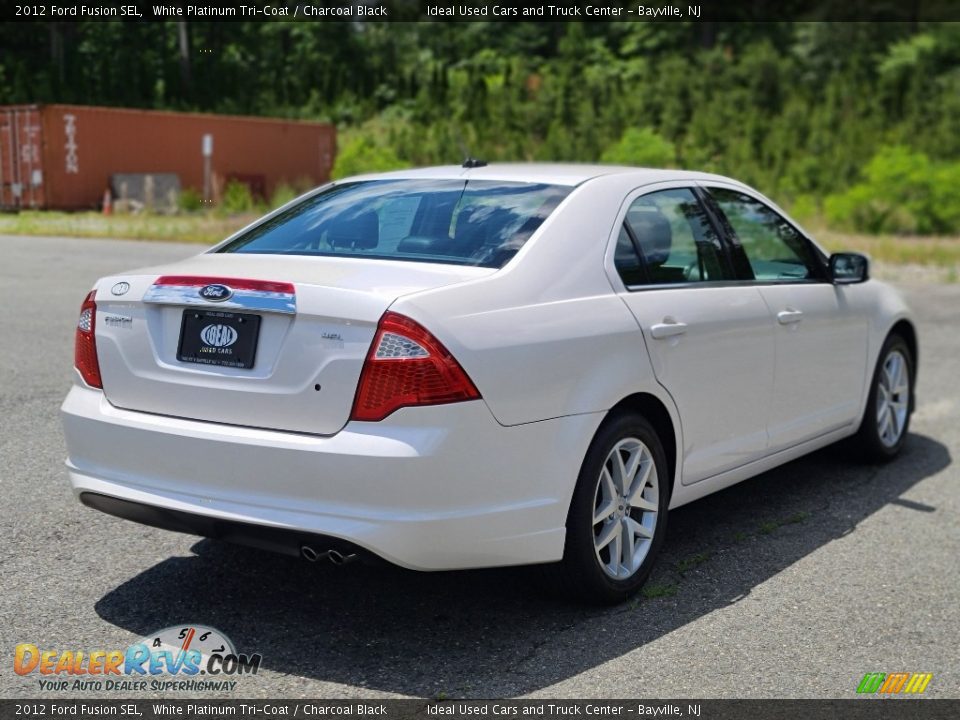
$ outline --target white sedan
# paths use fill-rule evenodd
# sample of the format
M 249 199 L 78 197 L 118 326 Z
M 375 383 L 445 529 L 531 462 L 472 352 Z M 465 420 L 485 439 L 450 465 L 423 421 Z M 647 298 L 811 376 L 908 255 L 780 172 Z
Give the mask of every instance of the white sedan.
M 104 512 L 151 525 L 342 563 L 370 555 L 419 571 L 542 563 L 585 599 L 615 603 L 633 594 L 647 577 L 665 533 L 668 511 L 846 437 L 871 461 L 895 457 L 905 440 L 913 404 L 918 338 L 908 309 L 895 290 L 869 277 L 866 257 L 848 252 L 829 256 L 770 200 L 738 181 L 705 173 L 577 165 L 486 166 L 474 163 L 357 177 L 322 187 L 268 215 L 207 252 L 181 262 L 104 277 L 84 300 L 76 333 L 76 380 L 62 407 L 70 481 L 81 502 Z

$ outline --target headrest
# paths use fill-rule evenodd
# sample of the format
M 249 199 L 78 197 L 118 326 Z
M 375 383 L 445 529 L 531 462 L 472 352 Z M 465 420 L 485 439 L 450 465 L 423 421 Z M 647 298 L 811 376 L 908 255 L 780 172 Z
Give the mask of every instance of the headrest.
M 377 248 L 379 241 L 379 218 L 376 212 L 372 210 L 368 210 L 355 213 L 343 212 L 336 216 L 327 226 L 327 240 L 334 247 L 348 247 L 356 249 L 368 249 Z
M 672 229 L 669 221 L 659 210 L 651 209 L 640 209 L 630 212 L 628 218 L 631 228 L 635 234 L 644 253 L 644 259 L 649 266 L 660 266 L 669 259 L 672 243 Z
M 482 205 L 465 206 L 458 214 L 454 236 L 457 245 L 479 245 L 494 241 L 514 217 L 513 213 L 509 209 Z

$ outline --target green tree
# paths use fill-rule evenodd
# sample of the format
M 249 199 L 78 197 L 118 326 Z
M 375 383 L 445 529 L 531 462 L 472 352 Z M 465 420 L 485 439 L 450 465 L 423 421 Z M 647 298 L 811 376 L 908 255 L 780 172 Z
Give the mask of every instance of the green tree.
M 676 152 L 672 143 L 665 139 L 648 127 L 627 129 L 619 140 L 604 152 L 601 159 L 606 163 L 629 165 L 658 168 L 674 167 L 676 162 Z
M 339 151 L 332 172 L 333 178 L 339 178 L 371 172 L 378 172 L 402 168 L 408 165 L 399 159 L 390 147 L 379 145 L 367 135 L 359 135 L 348 141 Z
M 946 234 L 960 232 L 960 195 L 956 190 L 960 177 L 960 162 L 933 162 L 926 154 L 913 151 L 903 146 L 882 147 L 864 168 L 864 180 L 844 192 L 832 195 L 826 199 L 825 208 L 828 220 L 838 226 L 873 233 L 897 233 Z

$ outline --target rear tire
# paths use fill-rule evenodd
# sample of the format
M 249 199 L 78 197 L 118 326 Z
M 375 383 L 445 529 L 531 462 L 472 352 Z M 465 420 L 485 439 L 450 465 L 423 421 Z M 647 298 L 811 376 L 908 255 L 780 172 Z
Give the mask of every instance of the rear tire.
M 626 600 L 637 592 L 649 576 L 665 534 L 670 490 L 669 472 L 661 442 L 652 426 L 641 416 L 626 413 L 610 416 L 599 429 L 587 453 L 579 475 L 568 515 L 564 560 L 550 568 L 565 593 L 592 604 L 614 604 Z
M 853 439 L 854 445 L 863 459 L 868 462 L 887 462 L 897 456 L 901 450 L 908 432 L 913 407 L 914 369 L 912 354 L 906 341 L 899 334 L 890 334 L 882 347 L 870 385 L 866 407 L 860 427 Z

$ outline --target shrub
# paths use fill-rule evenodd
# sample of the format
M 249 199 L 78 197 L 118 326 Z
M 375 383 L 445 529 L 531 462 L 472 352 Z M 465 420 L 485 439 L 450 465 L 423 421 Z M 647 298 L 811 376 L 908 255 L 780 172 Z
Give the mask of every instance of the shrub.
M 403 168 L 407 166 L 390 147 L 379 145 L 369 137 L 364 135 L 360 135 L 345 143 L 339 151 L 333 168 L 331 172 L 332 177 L 336 179 L 369 172 L 377 172 Z
M 949 234 L 960 232 L 960 194 L 955 191 L 960 178 L 960 163 L 935 163 L 926 155 L 901 146 L 882 147 L 864 168 L 862 181 L 845 192 L 828 196 L 824 204 L 827 221 L 841 228 L 873 233 Z
M 628 128 L 619 140 L 602 154 L 602 161 L 608 163 L 658 168 L 671 167 L 675 165 L 676 159 L 676 151 L 674 145 L 651 129 L 646 127 L 640 128 Z
M 180 210 L 187 212 L 195 212 L 201 209 L 202 205 L 202 196 L 200 192 L 193 188 L 182 188 L 179 194 L 177 203 Z
M 249 187 L 244 183 L 234 180 L 230 180 L 227 184 L 224 191 L 221 203 L 221 209 L 225 212 L 231 214 L 236 214 L 248 212 L 254 209 L 255 205 L 253 197 Z
M 280 183 L 274 189 L 270 197 L 269 204 L 270 209 L 275 209 L 284 205 L 299 196 L 300 193 L 292 186 L 286 183 Z
M 801 223 L 810 221 L 818 216 L 818 205 L 815 197 L 808 194 L 801 194 L 795 198 L 789 207 L 791 216 Z

